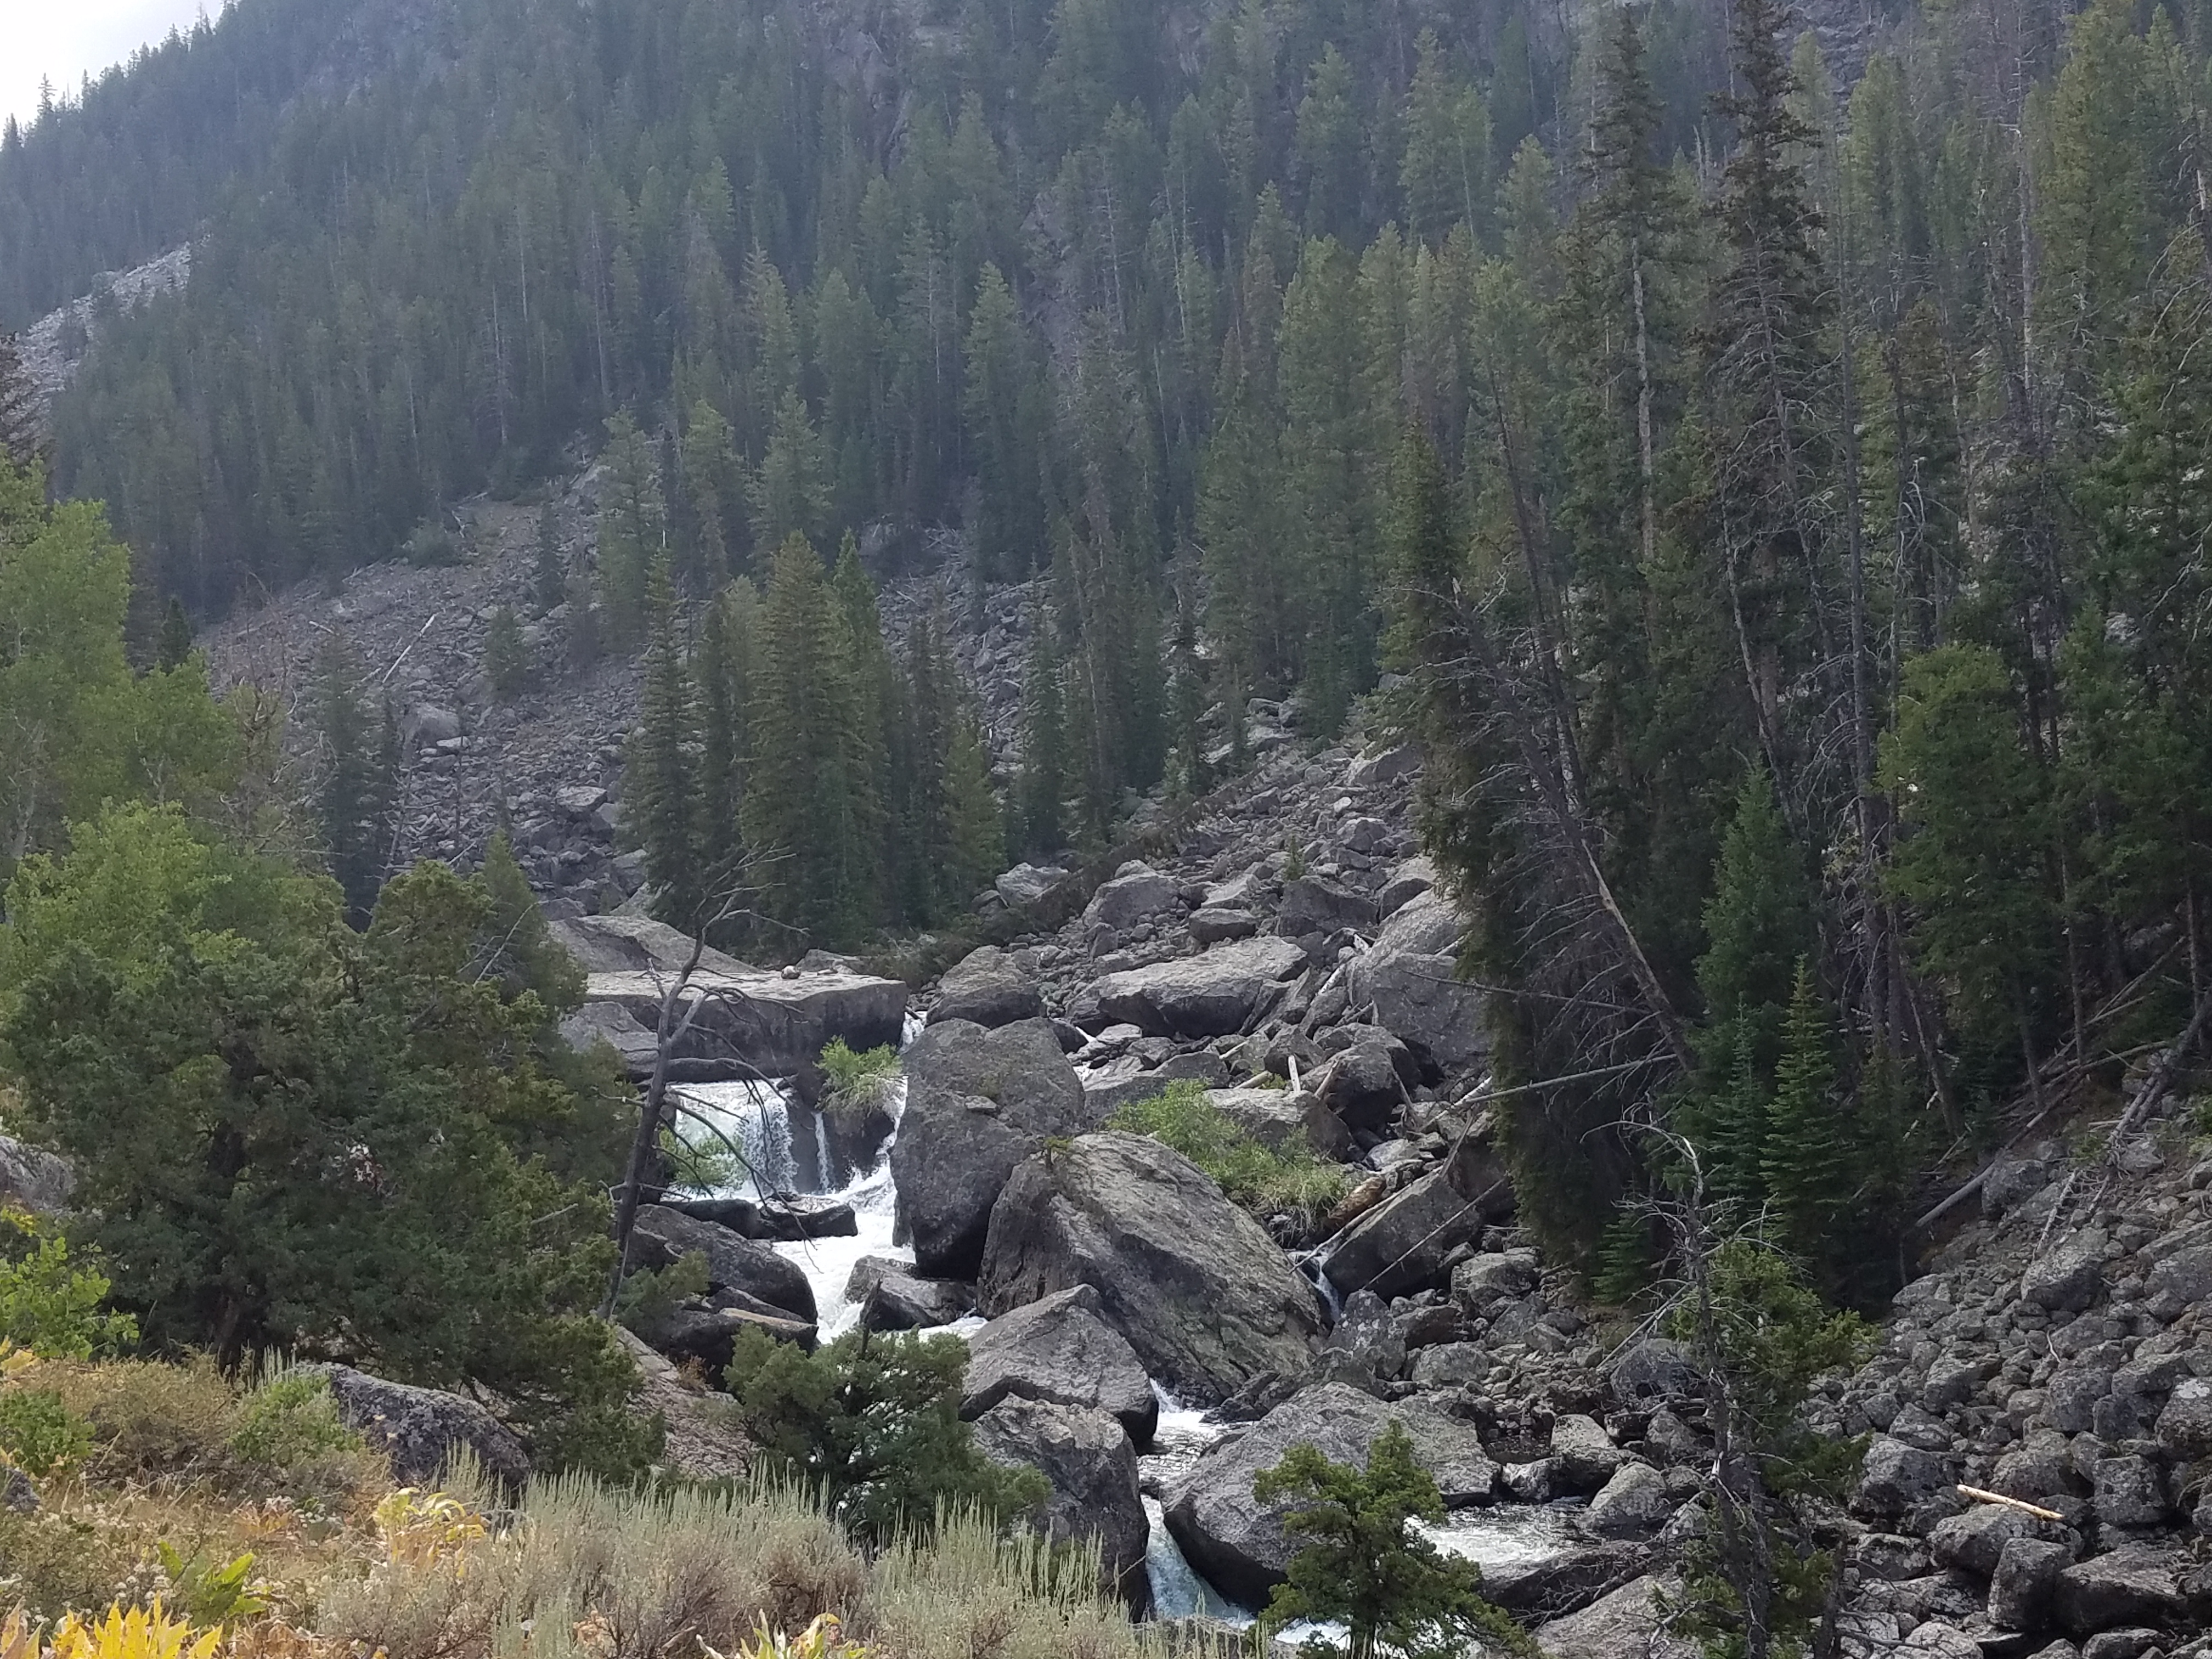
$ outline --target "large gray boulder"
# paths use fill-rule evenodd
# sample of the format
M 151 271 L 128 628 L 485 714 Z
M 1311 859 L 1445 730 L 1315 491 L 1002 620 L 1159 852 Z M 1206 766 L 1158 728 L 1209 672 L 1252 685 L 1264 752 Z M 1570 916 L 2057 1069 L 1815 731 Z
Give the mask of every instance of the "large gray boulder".
M 1295 1499 L 1264 1505 L 1254 1496 L 1253 1480 L 1261 1471 L 1275 1467 L 1292 1444 L 1312 1443 L 1335 1462 L 1364 1462 L 1372 1442 L 1394 1418 L 1405 1423 L 1418 1462 L 1435 1478 L 1449 1504 L 1486 1501 L 1495 1481 L 1496 1466 L 1483 1454 L 1475 1428 L 1416 1398 L 1392 1404 L 1344 1383 L 1327 1383 L 1302 1391 L 1241 1434 L 1213 1445 L 1164 1498 L 1167 1524 L 1192 1566 L 1226 1595 L 1248 1606 L 1263 1606 L 1273 1586 L 1283 1579 L 1297 1547 L 1283 1530 L 1283 1516 L 1298 1506 Z
M 1226 1081 L 1228 1069 L 1220 1056 L 1206 1048 L 1172 1055 L 1155 1067 L 1147 1067 L 1138 1055 L 1124 1054 L 1081 1074 L 1090 1121 L 1103 1122 L 1122 1106 L 1157 1097 L 1177 1081 L 1192 1081 L 1210 1086 Z
M 1083 914 L 1085 923 L 1119 930 L 1170 907 L 1177 896 L 1177 884 L 1170 878 L 1139 862 L 1123 866 L 1116 876 L 1097 887 Z
M 1329 1280 L 1345 1295 L 1364 1287 L 1387 1297 L 1421 1287 L 1442 1277 L 1447 1255 L 1512 1212 L 1515 1197 L 1501 1162 L 1470 1143 L 1453 1162 L 1422 1176 L 1351 1223 L 1338 1237 L 1322 1264 Z
M 993 886 L 1002 900 L 1010 907 L 1019 907 L 1032 903 L 1070 873 L 1060 866 L 1041 866 L 1024 862 L 994 878 Z
M 1446 1073 L 1461 1072 L 1481 1063 L 1490 1050 L 1485 1021 L 1486 994 L 1460 978 L 1455 951 L 1466 925 L 1448 897 L 1431 890 L 1409 900 L 1384 923 L 1372 947 L 1351 963 L 1346 987 L 1352 1006 L 1372 1006 L 1372 1019 Z
M 1285 939 L 1296 939 L 1316 933 L 1329 933 L 1342 928 L 1370 929 L 1376 921 L 1374 900 L 1316 878 L 1301 878 L 1285 883 L 1278 909 L 1276 932 Z
M 449 1393 L 390 1382 L 339 1364 L 307 1367 L 325 1376 L 340 1419 L 374 1449 L 387 1454 L 397 1481 L 428 1487 L 439 1485 L 453 1457 L 464 1449 L 472 1452 L 485 1469 L 511 1490 L 519 1491 L 531 1478 L 531 1462 L 520 1439 L 480 1403 Z
M 986 945 L 973 951 L 944 975 L 927 1020 L 933 1025 L 949 1019 L 962 1019 L 990 1029 L 1043 1016 L 1042 993 L 1035 981 L 1023 975 L 1002 950 Z
M 633 1259 L 647 1267 L 665 1267 L 684 1255 L 701 1255 L 706 1261 L 710 1293 L 730 1288 L 811 1325 L 818 1315 L 811 1287 L 802 1269 L 767 1246 L 727 1228 L 697 1219 L 660 1205 L 646 1205 L 638 1210 L 633 1237 Z
M 1870 1443 L 1863 1460 L 1859 1483 L 1853 1495 L 1852 1507 L 1863 1513 L 1881 1516 L 1902 1516 L 1931 1499 L 1949 1480 L 1948 1468 L 1941 1456 L 1887 1436 L 1877 1434 Z
M 1208 1102 L 1249 1136 L 1271 1151 L 1280 1152 L 1297 1141 L 1317 1156 L 1334 1161 L 1346 1161 L 1356 1150 L 1346 1126 L 1317 1097 L 1306 1091 L 1239 1087 L 1208 1090 Z
M 2051 1311 L 2080 1312 L 2090 1307 L 2104 1291 L 2103 1261 L 2107 1238 L 2101 1230 L 2085 1229 L 2072 1235 L 2030 1264 L 2023 1274 L 2021 1294 L 2028 1301 Z
M 718 951 L 707 950 L 686 985 L 685 1007 L 696 1007 L 696 1018 L 675 1049 L 678 1076 L 688 1080 L 735 1078 L 757 1071 L 781 1076 L 813 1063 L 827 1042 L 841 1037 L 856 1050 L 897 1044 L 908 994 L 903 983 L 825 963 L 788 975 L 757 969 Z M 662 999 L 691 957 L 693 941 L 681 932 L 644 916 L 617 914 L 555 921 L 550 929 L 586 971 L 586 1004 L 571 1023 L 577 1032 L 602 1031 L 612 1040 L 634 1076 L 650 1070 Z M 629 1017 L 629 1024 L 594 1005 L 612 1005 Z
M 2077 1638 L 2122 1626 L 2161 1626 L 2182 1615 L 2187 1605 L 2179 1583 L 2188 1558 L 2176 1551 L 2150 1544 L 2127 1544 L 2101 1555 L 2068 1566 L 2057 1572 L 2051 1601 L 2059 1625 Z
M 975 1443 L 986 1456 L 1007 1466 L 1028 1465 L 1041 1471 L 1050 1486 L 1050 1495 L 1030 1524 L 1055 1545 L 1096 1542 L 1100 1551 L 1102 1579 L 1140 1613 L 1150 1604 L 1146 1564 L 1150 1523 L 1143 1508 L 1136 1452 L 1117 1421 L 1106 1413 L 1012 1395 L 975 1419 Z
M 1679 1585 L 1651 1576 L 1635 1578 L 1581 1610 L 1541 1626 L 1533 1633 L 1538 1647 L 1554 1659 L 1693 1659 L 1699 1650 L 1696 1644 L 1668 1632 L 1665 1605 L 1670 1598 L 1679 1598 Z
M 1107 1019 L 1133 1024 L 1148 1035 L 1206 1037 L 1241 1033 L 1280 996 L 1282 984 L 1305 968 L 1304 953 L 1287 939 L 1256 938 L 1218 944 L 1203 953 L 1103 976 L 1093 988 L 1100 1012 Z
M 1035 1018 L 988 1030 L 969 1021 L 951 1020 L 930 1025 L 902 1056 L 908 1091 L 905 1114 L 890 1156 L 901 1220 L 913 1243 L 917 1274 L 933 1278 L 973 1279 L 980 1264 L 991 1212 L 1011 1173 L 1049 1138 L 1072 1135 L 1090 1126 L 1083 1089 L 1048 1022 Z
M 1044 1401 L 1061 1406 L 1106 1412 L 1115 1419 L 1136 1445 L 1149 1444 L 1158 1419 L 1158 1399 L 1142 1363 L 1128 1341 L 1103 1322 L 1098 1292 L 1089 1285 L 1080 1285 L 1018 1308 L 992 1321 L 969 1336 L 969 1358 L 961 1415 L 973 1420 L 1011 1396 Z
M 1320 1326 L 1315 1295 L 1259 1224 L 1225 1199 L 1213 1182 L 1179 1154 L 1148 1138 L 1118 1133 L 1087 1134 L 1023 1164 L 1008 1182 L 991 1216 L 979 1287 L 981 1310 L 994 1319 L 1030 1302 L 1085 1283 L 1097 1288 L 1103 1318 L 1130 1342 L 1149 1373 L 1178 1393 L 1206 1403 L 1221 1401 L 1262 1372 L 1302 1373 Z

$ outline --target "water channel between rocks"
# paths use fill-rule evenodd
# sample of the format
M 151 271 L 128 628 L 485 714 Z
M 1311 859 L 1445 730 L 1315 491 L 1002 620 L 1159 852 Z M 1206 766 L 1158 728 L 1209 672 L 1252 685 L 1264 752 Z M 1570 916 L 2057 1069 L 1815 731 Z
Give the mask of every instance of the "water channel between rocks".
M 854 1236 L 777 1243 L 773 1248 L 803 1271 L 816 1297 L 818 1338 L 826 1344 L 854 1328 L 861 1309 L 845 1294 L 854 1266 L 869 1255 L 911 1263 L 911 1246 L 896 1242 L 896 1194 L 888 1154 L 903 1116 L 908 1084 L 902 1077 L 886 1081 L 882 1103 L 891 1125 L 888 1135 L 849 1168 L 835 1148 L 823 1115 L 802 1106 L 780 1085 L 752 1081 L 679 1085 L 685 1101 L 743 1153 L 750 1175 L 708 1196 L 759 1199 L 776 1194 L 821 1196 L 850 1205 L 858 1227 Z M 1190 1566 L 1165 1522 L 1163 1498 L 1230 1427 L 1180 1403 L 1154 1382 L 1161 1407 L 1153 1443 L 1139 1459 L 1145 1511 L 1150 1523 L 1147 1564 L 1155 1619 L 1206 1616 L 1249 1626 L 1255 1612 L 1228 1601 Z M 1514 1504 L 1456 1511 L 1439 1525 L 1423 1528 L 1441 1550 L 1474 1560 L 1487 1571 L 1518 1565 L 1554 1552 L 1571 1540 L 1569 1516 L 1555 1508 Z M 971 1316 L 924 1334 L 967 1335 L 984 1322 Z M 714 1138 L 694 1129 L 702 1150 L 714 1151 Z M 910 1020 L 907 1041 L 917 1033 Z

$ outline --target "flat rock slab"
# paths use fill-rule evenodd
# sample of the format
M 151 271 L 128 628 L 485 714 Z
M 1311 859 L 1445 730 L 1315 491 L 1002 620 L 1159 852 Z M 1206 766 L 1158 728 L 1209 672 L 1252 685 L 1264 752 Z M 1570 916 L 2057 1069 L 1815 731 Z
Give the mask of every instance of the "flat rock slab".
M 698 1006 L 698 1017 L 676 1050 L 685 1081 L 740 1077 L 754 1070 L 782 1075 L 814 1062 L 827 1042 L 841 1036 L 856 1051 L 898 1043 L 908 995 L 904 983 L 860 973 L 831 958 L 791 974 L 759 969 L 708 948 L 686 988 L 685 1006 Z M 645 917 L 608 915 L 552 923 L 553 933 L 586 971 L 586 1006 L 563 1024 L 576 1037 L 605 1036 L 635 1077 L 650 1071 L 662 999 L 690 957 L 693 942 L 678 930 Z
M 1474 1425 L 1454 1419 L 1419 1398 L 1389 1404 L 1345 1383 L 1327 1383 L 1301 1391 L 1250 1428 L 1209 1449 L 1164 1498 L 1167 1523 L 1190 1564 L 1224 1594 L 1248 1606 L 1263 1606 L 1273 1585 L 1282 1581 L 1297 1547 L 1284 1531 L 1283 1515 L 1299 1506 L 1296 1500 L 1262 1505 L 1253 1494 L 1257 1474 L 1277 1465 L 1292 1445 L 1310 1442 L 1334 1461 L 1364 1462 L 1370 1443 L 1394 1419 L 1405 1423 L 1418 1462 L 1435 1477 L 1449 1504 L 1487 1501 L 1494 1483 L 1497 1468 L 1484 1454 Z
M 1147 1035 L 1206 1037 L 1240 1033 L 1278 997 L 1281 983 L 1304 970 L 1305 955 L 1291 940 L 1276 938 L 1256 938 L 1222 943 L 1200 954 L 1103 976 L 1093 988 L 1099 1009 L 1107 1018 L 1134 1025 Z

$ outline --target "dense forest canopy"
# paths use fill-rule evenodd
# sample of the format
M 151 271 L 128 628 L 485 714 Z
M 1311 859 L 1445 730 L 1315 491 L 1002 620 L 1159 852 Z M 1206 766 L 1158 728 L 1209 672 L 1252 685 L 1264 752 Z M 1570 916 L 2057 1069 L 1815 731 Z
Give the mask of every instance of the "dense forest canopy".
M 2101 0 L 2074 14 L 1977 0 L 1887 16 L 1796 16 L 1773 0 L 1557 11 L 1324 0 L 994 0 L 901 6 L 502 0 L 325 8 L 247 0 L 0 144 L 0 316 L 20 324 L 104 268 L 194 238 L 187 291 L 111 318 L 55 414 L 58 484 L 108 501 L 144 592 L 209 614 L 288 582 L 436 543 L 442 503 L 599 462 L 598 546 L 574 568 L 552 548 L 541 596 L 649 662 L 629 807 L 672 914 L 696 906 L 696 873 L 794 849 L 776 915 L 823 940 L 949 915 L 1000 847 L 983 761 L 933 633 L 888 659 L 858 556 L 822 557 L 848 532 L 880 550 L 922 525 L 958 529 L 976 582 L 1043 577 L 1009 851 L 1103 845 L 1133 790 L 1202 791 L 1216 757 L 1237 766 L 1247 698 L 1293 696 L 1313 737 L 1396 670 L 1382 708 L 1427 741 L 1426 833 L 1480 921 L 1468 967 L 1498 988 L 1503 1080 L 1537 1083 L 1509 1109 L 1525 1206 L 1552 1238 L 1632 1275 L 1645 1243 L 1615 1201 L 1680 1173 L 1631 1126 L 1657 1117 L 1686 1133 L 1713 1191 L 1765 1209 L 1840 1291 L 1881 1273 L 1923 1167 L 2039 1112 L 2046 1091 L 2115 1085 L 2123 1058 L 2202 999 L 2209 772 L 2205 184 L 2208 15 L 2191 7 Z M 953 855 L 897 863 L 921 822 Z M 931 766 L 898 763 L 925 726 Z

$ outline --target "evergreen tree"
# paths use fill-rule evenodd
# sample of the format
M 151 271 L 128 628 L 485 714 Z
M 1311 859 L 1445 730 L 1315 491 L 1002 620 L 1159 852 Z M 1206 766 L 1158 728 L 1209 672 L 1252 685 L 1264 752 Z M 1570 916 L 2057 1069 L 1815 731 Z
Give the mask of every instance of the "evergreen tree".
M 741 823 L 750 742 L 747 723 L 758 598 L 750 581 L 741 579 L 727 586 L 707 608 L 695 666 L 702 736 L 699 769 L 699 836 L 703 878 L 708 891 L 723 893 L 736 878 L 744 854 Z
M 620 410 L 608 421 L 609 442 L 604 457 L 599 530 L 599 593 L 605 610 L 608 630 L 616 641 L 629 647 L 642 640 L 647 624 L 647 587 L 653 563 L 664 551 L 665 514 L 659 470 L 653 442 L 639 429 L 628 410 Z
M 730 571 L 733 536 L 742 526 L 742 471 L 735 449 L 733 429 L 712 403 L 702 398 L 692 404 L 681 446 L 682 473 L 690 510 L 690 531 L 683 573 L 686 586 L 697 592 L 711 592 Z
M 945 915 L 961 914 L 1007 864 L 1003 807 L 993 787 L 988 754 L 982 732 L 972 708 L 962 708 L 953 721 L 945 765 L 945 792 L 948 820 L 947 859 L 939 884 Z
M 511 608 L 502 605 L 496 611 L 487 631 L 484 655 L 484 672 L 495 701 L 511 702 L 526 690 L 533 676 L 530 653 L 519 623 Z
M 1049 612 L 1040 608 L 1030 618 L 1030 642 L 1024 686 L 1020 790 L 1024 849 L 1032 857 L 1048 857 L 1066 845 L 1065 815 L 1066 778 L 1065 764 L 1069 745 L 1060 665 L 1054 637 L 1055 625 Z
M 646 582 L 647 652 L 638 727 L 629 740 L 624 774 L 623 807 L 625 833 L 644 851 L 647 882 L 656 890 L 654 907 L 659 918 L 688 933 L 698 926 L 703 908 L 712 896 L 704 885 L 707 867 L 702 855 L 697 717 L 669 561 L 663 556 L 652 561 Z
M 1799 960 L 1784 1024 L 1773 1096 L 1769 1103 L 1761 1170 L 1774 1212 L 1791 1247 L 1808 1261 L 1833 1262 L 1859 1202 L 1861 1163 L 1835 1097 L 1836 1069 L 1829 1017 L 1807 960 Z
M 561 544 L 557 506 L 550 499 L 541 507 L 537 523 L 532 581 L 533 595 L 539 615 L 549 612 L 564 603 L 568 592 L 567 561 Z
M 164 672 L 173 672 L 184 666 L 191 656 L 193 647 L 193 632 L 191 622 L 179 599 L 172 595 L 165 610 L 156 651 L 156 665 Z
M 398 805 L 398 736 L 391 708 L 372 704 L 354 659 L 335 644 L 323 655 L 315 690 L 322 772 L 317 811 L 330 870 L 345 895 L 349 921 L 357 928 L 366 927 L 389 868 Z

